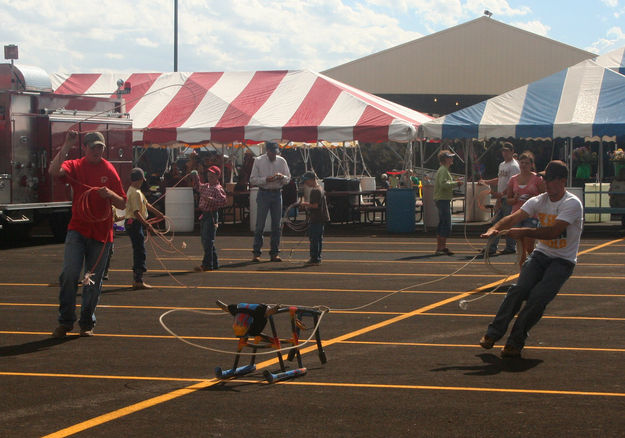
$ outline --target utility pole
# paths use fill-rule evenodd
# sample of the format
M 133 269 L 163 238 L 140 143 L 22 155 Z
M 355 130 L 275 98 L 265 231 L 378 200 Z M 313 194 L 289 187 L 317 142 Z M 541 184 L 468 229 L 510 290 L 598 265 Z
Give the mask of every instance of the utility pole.
M 174 0 L 174 67 L 173 71 L 176 72 L 178 71 L 178 0 Z

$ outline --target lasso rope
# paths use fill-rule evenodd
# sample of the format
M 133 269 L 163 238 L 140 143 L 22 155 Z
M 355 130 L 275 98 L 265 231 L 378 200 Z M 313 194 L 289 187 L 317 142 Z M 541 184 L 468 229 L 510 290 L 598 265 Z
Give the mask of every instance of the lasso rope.
M 88 198 L 93 194 L 100 196 L 98 192 L 102 187 L 92 187 L 80 181 L 65 173 L 64 177 L 78 185 L 87 189 L 80 194 L 77 200 L 77 208 L 83 211 L 86 221 L 90 223 L 94 223 L 103 222 L 108 220 L 109 224 L 109 228 L 112 228 L 113 220 L 112 205 L 109 198 L 102 198 L 105 203 L 107 208 L 102 216 L 98 216 L 93 212 Z M 95 284 L 92 278 L 99 263 L 102 258 L 108 242 L 102 242 L 102 247 L 95 262 L 91 268 L 85 272 L 82 282 L 83 286 L 86 286 Z
M 287 352 L 291 350 L 298 349 L 310 343 L 317 332 L 323 318 L 330 310 L 321 306 L 315 306 L 314 308 L 321 311 L 316 325 L 311 330 L 311 335 L 304 341 L 296 345 L 288 347 L 284 347 L 265 352 L 254 352 L 252 353 L 228 351 L 205 346 L 189 341 L 172 331 L 163 321 L 164 317 L 171 313 L 178 312 L 184 312 L 197 313 L 211 316 L 228 315 L 224 312 L 215 313 L 202 311 L 194 309 L 172 309 L 164 313 L 159 317 L 159 321 L 162 327 L 175 338 L 185 343 L 194 347 L 213 352 L 231 355 L 239 355 L 250 356 L 274 354 Z

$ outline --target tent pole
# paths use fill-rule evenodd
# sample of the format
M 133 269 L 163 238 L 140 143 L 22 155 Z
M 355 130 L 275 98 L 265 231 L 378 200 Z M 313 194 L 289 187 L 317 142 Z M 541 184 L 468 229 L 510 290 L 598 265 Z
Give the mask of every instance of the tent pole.
M 572 155 L 571 157 L 572 151 L 572 139 L 568 137 L 565 143 L 565 152 L 566 162 L 568 169 L 568 173 L 567 184 L 570 188 L 572 185 Z
M 225 150 L 225 145 L 226 144 L 222 143 L 221 153 L 222 157 L 221 162 L 221 181 L 225 186 L 226 181 L 225 180 L 225 175 L 224 171 L 225 167 L 225 155 L 226 157 Z M 232 171 L 231 173 L 231 179 L 232 177 Z
M 420 156 L 420 161 L 421 175 L 421 179 L 423 179 L 424 174 L 425 174 L 424 159 L 424 147 L 423 140 L 421 139 L 419 140 Z
M 362 165 L 363 170 L 362 175 L 364 176 L 365 174 L 370 177 L 371 175 L 366 165 L 364 157 L 362 153 L 362 150 L 360 146 L 360 144 L 358 141 L 357 145 L 358 151 Z
M 469 138 L 465 139 L 464 152 L 465 158 L 464 162 L 465 166 L 464 179 L 465 184 L 464 197 L 464 223 L 466 223 L 468 218 L 467 217 L 467 211 L 468 207 L 467 202 L 467 197 L 468 193 L 466 184 L 468 180 L 469 162 L 471 156 L 472 144 L 473 140 Z M 472 217 L 475 218 L 475 209 L 474 211 L 475 202 L 473 202 L 472 209 Z
M 604 149 L 603 140 L 603 136 L 602 138 L 601 136 L 599 145 L 598 162 L 598 167 L 597 172 L 598 178 L 600 183 L 603 182 L 604 171 L 603 162 Z

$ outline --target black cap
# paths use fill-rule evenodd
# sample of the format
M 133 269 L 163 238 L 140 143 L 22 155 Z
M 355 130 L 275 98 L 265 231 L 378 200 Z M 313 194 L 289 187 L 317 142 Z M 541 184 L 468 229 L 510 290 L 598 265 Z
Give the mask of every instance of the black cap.
M 548 163 L 544 171 L 539 173 L 544 177 L 545 180 L 550 181 L 558 179 L 564 179 L 568 178 L 568 169 L 565 163 L 559 160 L 554 160 Z
M 133 168 L 131 171 L 130 176 L 130 180 L 134 182 L 135 181 L 145 180 L 145 175 L 143 170 L 140 168 Z
M 278 152 L 279 150 L 279 145 L 278 143 L 270 142 L 266 142 L 266 150 L 270 150 L 274 152 Z
M 309 172 L 305 172 L 301 177 L 300 180 L 303 182 L 307 180 L 312 180 L 316 179 L 316 176 L 314 172 L 310 171 L 307 171 Z

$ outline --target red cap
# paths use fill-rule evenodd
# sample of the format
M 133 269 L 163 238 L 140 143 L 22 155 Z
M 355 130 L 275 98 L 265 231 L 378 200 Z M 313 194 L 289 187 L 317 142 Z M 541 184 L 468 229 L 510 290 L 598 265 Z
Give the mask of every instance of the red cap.
M 218 178 L 221 176 L 221 171 L 219 167 L 214 165 L 208 168 L 208 172 L 215 174 Z

